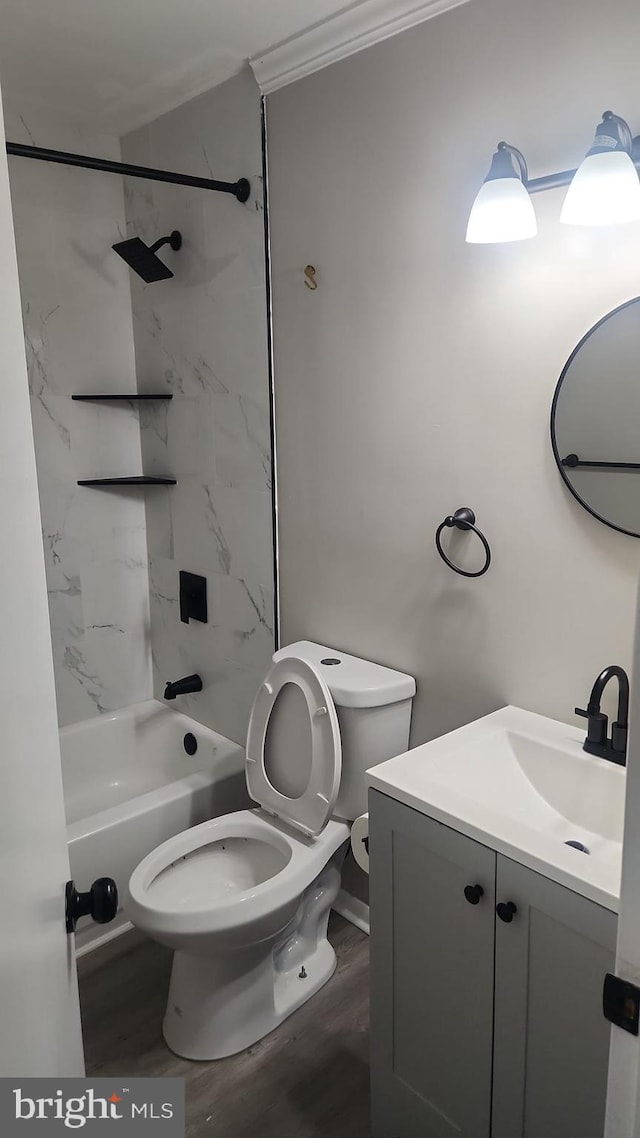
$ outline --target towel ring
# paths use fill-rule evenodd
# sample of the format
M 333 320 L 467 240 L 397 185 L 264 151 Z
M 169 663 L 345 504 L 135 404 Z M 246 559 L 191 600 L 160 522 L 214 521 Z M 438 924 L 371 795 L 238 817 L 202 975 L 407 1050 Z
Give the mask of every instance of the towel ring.
M 482 576 L 486 573 L 491 563 L 491 551 L 487 540 L 484 535 L 475 525 L 476 520 L 474 511 L 466 506 L 456 510 L 454 514 L 446 517 L 436 530 L 435 541 L 436 547 L 440 556 L 447 566 L 457 573 L 470 578 Z M 444 528 L 454 528 L 461 530 L 472 530 L 480 539 L 484 548 L 486 558 L 484 566 L 478 571 L 472 572 L 463 569 L 457 566 L 447 557 L 441 545 L 440 536 Z

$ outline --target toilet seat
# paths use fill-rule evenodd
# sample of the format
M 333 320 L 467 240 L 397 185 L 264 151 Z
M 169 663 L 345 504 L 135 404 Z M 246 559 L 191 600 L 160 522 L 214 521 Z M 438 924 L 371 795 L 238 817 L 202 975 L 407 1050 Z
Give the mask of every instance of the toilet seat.
M 305 888 L 317 877 L 334 853 L 348 840 L 350 831 L 345 823 L 331 820 L 318 838 L 296 837 L 275 819 L 267 819 L 260 810 L 245 810 L 218 817 L 193 827 L 165 841 L 140 862 L 130 878 L 125 908 L 129 917 L 161 942 L 165 935 L 175 944 L 177 936 L 191 937 L 201 935 L 240 933 L 244 925 L 257 923 L 297 903 Z M 242 882 L 224 889 L 203 890 L 196 904 L 184 905 L 184 860 L 224 841 L 240 839 L 261 843 L 271 847 L 281 866 L 254 884 L 244 887 Z M 153 885 L 166 874 L 167 887 L 160 895 Z M 194 858 L 192 865 L 196 876 L 201 874 L 201 862 Z M 219 867 L 211 867 L 212 876 L 219 872 Z
M 254 701 L 249 722 L 246 752 L 246 778 L 249 795 L 267 811 L 310 836 L 318 835 L 324 828 L 332 814 L 339 791 L 342 768 L 342 753 L 340 731 L 336 709 L 328 686 L 319 671 L 309 662 L 293 656 L 280 659 L 271 666 Z M 310 777 L 307 787 L 299 797 L 291 798 L 277 790 L 270 781 L 265 766 L 265 747 L 270 718 L 284 685 L 294 685 L 303 695 L 308 710 L 311 741 Z M 297 755 L 292 753 L 291 762 L 296 763 Z

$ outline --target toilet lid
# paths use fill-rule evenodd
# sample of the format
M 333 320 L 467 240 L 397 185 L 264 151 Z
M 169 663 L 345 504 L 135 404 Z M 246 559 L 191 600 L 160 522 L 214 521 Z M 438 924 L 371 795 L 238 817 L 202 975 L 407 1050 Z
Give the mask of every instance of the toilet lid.
M 249 723 L 246 753 L 246 780 L 250 796 L 268 811 L 310 835 L 319 834 L 331 816 L 339 791 L 342 761 L 340 732 L 336 710 L 327 683 L 310 663 L 294 657 L 287 657 L 272 665 L 254 700 Z M 304 745 L 311 753 L 302 755 L 297 747 L 291 745 L 278 755 L 279 766 L 293 775 L 306 763 L 309 775 L 306 787 L 294 797 L 280 791 L 270 781 L 266 767 L 266 745 L 270 719 L 285 685 L 293 685 L 306 704 L 304 712 Z

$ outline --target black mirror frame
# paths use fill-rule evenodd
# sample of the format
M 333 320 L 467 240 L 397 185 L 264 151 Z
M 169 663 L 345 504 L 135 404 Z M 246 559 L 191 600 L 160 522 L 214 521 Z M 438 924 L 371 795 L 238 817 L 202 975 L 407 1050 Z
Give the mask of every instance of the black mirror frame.
M 567 373 L 577 354 L 589 338 L 607 321 L 612 317 L 634 304 L 640 303 L 640 295 L 627 301 L 610 311 L 592 326 L 573 349 L 562 370 L 555 389 L 551 407 L 550 422 L 550 439 L 555 461 L 564 482 L 572 495 L 582 507 L 593 517 L 610 528 L 631 537 L 640 538 L 640 532 L 631 531 L 615 524 L 596 512 L 580 495 L 570 481 L 563 465 L 556 441 L 555 426 L 556 410 L 563 383 Z

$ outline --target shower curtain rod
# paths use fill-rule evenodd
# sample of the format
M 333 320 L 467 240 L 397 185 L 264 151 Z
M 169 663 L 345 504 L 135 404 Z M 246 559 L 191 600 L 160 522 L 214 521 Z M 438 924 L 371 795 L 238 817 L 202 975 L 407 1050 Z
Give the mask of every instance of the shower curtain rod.
M 6 142 L 7 155 L 11 155 L 118 174 L 145 179 L 205 189 L 234 195 L 240 203 L 246 202 L 250 194 L 250 182 L 244 178 L 232 183 L 135 165 L 28 145 Z

